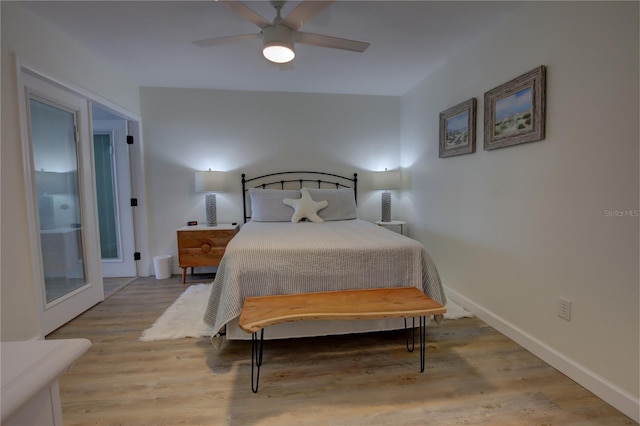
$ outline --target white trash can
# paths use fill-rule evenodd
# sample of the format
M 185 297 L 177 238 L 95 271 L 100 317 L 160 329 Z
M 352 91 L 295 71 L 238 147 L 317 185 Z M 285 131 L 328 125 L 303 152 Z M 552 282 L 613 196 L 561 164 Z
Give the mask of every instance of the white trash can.
M 155 276 L 158 280 L 170 278 L 172 269 L 171 255 L 160 255 L 158 256 L 154 256 L 153 260 L 154 262 Z

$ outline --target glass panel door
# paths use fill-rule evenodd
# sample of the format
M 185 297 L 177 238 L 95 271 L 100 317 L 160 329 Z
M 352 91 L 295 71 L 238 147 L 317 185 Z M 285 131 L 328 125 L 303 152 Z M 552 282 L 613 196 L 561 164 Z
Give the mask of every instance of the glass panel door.
M 100 236 L 101 256 L 103 261 L 109 259 L 120 259 L 119 249 L 117 212 L 115 202 L 117 195 L 115 191 L 114 166 L 113 161 L 112 137 L 110 133 L 94 133 L 93 137 L 94 141 L 94 151 L 96 182 L 96 189 Z
M 134 257 L 135 247 L 133 217 L 130 165 L 129 152 L 130 146 L 127 142 L 127 120 L 118 117 L 93 104 L 93 150 L 95 177 L 95 187 L 100 235 L 101 260 L 103 277 L 135 277 L 137 273 L 137 265 Z
M 28 205 L 29 243 L 31 249 L 33 281 L 37 296 L 41 330 L 43 337 L 104 299 L 100 263 L 100 253 L 95 194 L 95 184 L 92 161 L 92 140 L 90 136 L 90 116 L 89 103 L 86 98 L 21 66 L 21 88 L 25 96 L 20 98 L 23 152 L 25 157 L 26 199 Z
M 37 210 L 45 286 L 46 302 L 50 303 L 84 286 L 86 282 L 82 238 L 82 220 L 80 204 L 78 172 L 78 152 L 76 142 L 76 118 L 74 112 L 50 104 L 30 96 L 29 105 L 33 163 L 35 179 Z

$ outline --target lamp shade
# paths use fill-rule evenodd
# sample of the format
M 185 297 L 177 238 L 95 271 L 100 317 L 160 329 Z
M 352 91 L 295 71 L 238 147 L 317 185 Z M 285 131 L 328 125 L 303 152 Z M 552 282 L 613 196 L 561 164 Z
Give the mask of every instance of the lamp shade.
M 195 173 L 195 188 L 196 192 L 223 192 L 225 188 L 225 173 L 218 171 L 199 171 Z
M 386 171 L 374 172 L 373 175 L 373 185 L 374 189 L 381 190 L 392 190 L 400 188 L 400 170 L 390 171 L 384 170 Z

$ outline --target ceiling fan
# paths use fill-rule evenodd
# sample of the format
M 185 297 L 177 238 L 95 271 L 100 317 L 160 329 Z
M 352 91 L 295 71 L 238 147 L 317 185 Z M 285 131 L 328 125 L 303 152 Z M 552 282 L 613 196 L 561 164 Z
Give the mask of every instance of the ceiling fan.
M 259 27 L 261 32 L 253 34 L 247 34 L 207 39 L 192 42 L 201 47 L 208 47 L 228 43 L 263 38 L 263 56 L 270 61 L 281 64 L 292 61 L 295 57 L 294 44 L 298 43 L 351 51 L 358 52 L 364 52 L 368 47 L 370 43 L 299 31 L 302 26 L 331 4 L 334 0 L 326 1 L 303 0 L 285 17 L 281 18 L 281 9 L 287 1 L 270 1 L 276 11 L 276 18 L 270 22 L 240 1 L 232 0 L 221 0 L 217 2 L 223 4 L 245 19 Z

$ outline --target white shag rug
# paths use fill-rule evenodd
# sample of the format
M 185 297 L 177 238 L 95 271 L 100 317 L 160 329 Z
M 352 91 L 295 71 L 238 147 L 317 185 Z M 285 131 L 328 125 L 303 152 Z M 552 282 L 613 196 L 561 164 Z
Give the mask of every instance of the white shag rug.
M 213 329 L 204 323 L 203 319 L 211 288 L 211 284 L 197 284 L 189 287 L 180 296 L 156 321 L 150 328 L 144 330 L 139 340 L 144 341 L 169 340 L 189 337 L 198 338 L 213 335 Z M 444 316 L 445 319 L 455 319 L 475 316 L 449 299 L 447 306 L 447 312 Z
M 211 284 L 196 284 L 187 288 L 174 303 L 170 306 L 165 311 L 150 328 L 144 330 L 139 340 L 144 341 L 166 340 L 193 337 L 195 338 L 212 335 L 212 328 L 207 325 L 203 320 L 211 288 Z

